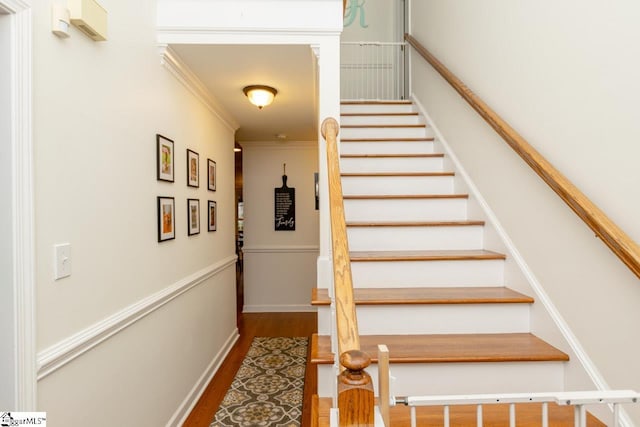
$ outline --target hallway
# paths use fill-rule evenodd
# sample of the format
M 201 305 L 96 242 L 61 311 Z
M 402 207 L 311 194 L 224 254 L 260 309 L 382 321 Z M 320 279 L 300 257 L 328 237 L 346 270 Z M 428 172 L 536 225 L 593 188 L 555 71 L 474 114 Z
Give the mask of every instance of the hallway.
M 221 366 L 185 422 L 183 427 L 205 427 L 210 425 L 216 411 L 244 358 L 254 337 L 261 336 L 274 337 L 278 336 L 297 337 L 310 337 L 317 329 L 316 313 L 247 313 L 239 315 L 238 322 L 240 337 Z M 315 370 L 307 369 L 305 383 L 302 426 L 310 426 L 311 394 L 315 393 L 317 379 Z

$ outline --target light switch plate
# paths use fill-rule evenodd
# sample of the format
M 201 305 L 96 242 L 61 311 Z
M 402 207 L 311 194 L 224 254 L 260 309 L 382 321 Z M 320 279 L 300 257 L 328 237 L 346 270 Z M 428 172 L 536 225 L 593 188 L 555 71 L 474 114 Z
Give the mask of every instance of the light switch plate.
M 57 280 L 71 275 L 72 268 L 71 251 L 71 247 L 69 243 L 59 244 L 54 245 L 54 279 Z

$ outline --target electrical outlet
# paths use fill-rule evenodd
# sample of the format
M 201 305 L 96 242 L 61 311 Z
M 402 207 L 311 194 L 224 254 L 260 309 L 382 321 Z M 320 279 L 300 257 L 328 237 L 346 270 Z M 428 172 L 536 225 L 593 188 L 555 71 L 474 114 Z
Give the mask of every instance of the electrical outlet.
M 71 275 L 72 268 L 71 251 L 71 247 L 69 243 L 61 244 L 54 245 L 54 279 L 57 280 Z

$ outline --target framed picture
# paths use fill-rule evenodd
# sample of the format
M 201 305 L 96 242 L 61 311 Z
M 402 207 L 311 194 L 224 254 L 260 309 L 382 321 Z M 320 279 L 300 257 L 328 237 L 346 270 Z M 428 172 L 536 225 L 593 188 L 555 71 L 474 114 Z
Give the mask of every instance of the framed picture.
M 199 154 L 191 150 L 187 149 L 187 182 L 188 186 L 193 187 L 199 187 Z
M 188 219 L 188 235 L 194 235 L 200 233 L 200 208 L 199 199 L 187 199 Z
M 208 190 L 212 191 L 216 191 L 216 162 L 210 159 L 209 158 L 207 163 L 208 165 Z
M 157 148 L 157 180 L 172 182 L 174 182 L 174 142 L 171 140 L 159 134 L 156 134 Z
M 175 237 L 175 201 L 173 197 L 161 197 L 157 197 L 158 215 L 158 242 L 174 239 Z
M 208 230 L 209 232 L 216 231 L 217 227 L 217 208 L 216 201 L 213 201 L 209 200 L 208 203 Z

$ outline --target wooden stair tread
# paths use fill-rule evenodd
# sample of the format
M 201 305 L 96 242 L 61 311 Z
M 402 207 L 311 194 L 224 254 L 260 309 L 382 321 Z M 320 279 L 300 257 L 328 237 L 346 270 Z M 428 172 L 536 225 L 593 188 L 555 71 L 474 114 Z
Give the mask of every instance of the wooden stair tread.
M 354 100 L 350 101 L 341 101 L 341 105 L 397 105 L 395 104 L 408 105 L 413 103 L 409 100 L 380 100 L 376 101 L 370 100 Z
M 464 221 L 417 221 L 395 222 L 346 222 L 346 227 L 436 227 L 445 226 L 443 227 L 452 226 L 481 226 L 485 225 L 485 222 L 480 220 L 466 220 Z
M 371 200 L 380 199 L 467 199 L 469 194 L 422 194 L 414 195 L 408 194 L 410 195 L 344 195 L 343 198 L 345 200 L 360 200 L 373 199 Z
M 427 304 L 495 304 L 518 303 L 533 303 L 535 299 L 505 287 L 415 287 L 413 288 L 354 288 L 354 301 L 356 305 L 404 305 Z M 313 288 L 312 293 L 312 299 L 311 304 L 315 306 L 330 306 L 329 290 L 325 288 Z
M 420 114 L 417 112 L 397 112 L 375 113 L 377 112 L 367 113 L 362 112 L 358 113 L 342 113 L 339 115 L 344 116 L 354 117 L 359 116 L 364 116 L 368 117 L 375 116 L 417 116 Z
M 516 422 L 518 427 L 538 427 L 542 425 L 541 416 L 543 406 L 539 403 L 527 403 L 525 404 L 516 404 Z M 451 426 L 472 427 L 477 426 L 477 410 L 475 405 L 450 406 L 450 422 Z M 502 426 L 507 427 L 509 423 L 509 404 L 497 404 L 495 405 L 483 405 L 483 420 L 485 426 Z M 418 407 L 416 411 L 417 425 L 424 427 L 440 427 L 444 425 L 444 408 L 440 405 L 430 407 Z M 574 409 L 570 406 L 561 406 L 553 403 L 548 405 L 549 425 L 556 427 L 574 427 Z M 332 404 L 332 399 L 327 397 L 313 398 L 316 406 L 317 424 L 311 424 L 319 427 L 329 427 L 330 411 Z M 390 419 L 392 427 L 407 427 L 411 425 L 409 407 L 399 405 L 390 408 Z M 587 417 L 587 427 L 605 427 L 605 424 L 588 412 Z
M 443 158 L 445 154 L 439 153 L 430 153 L 428 154 L 341 154 L 340 157 L 343 158 Z
M 347 173 L 341 173 L 341 177 L 438 177 L 455 176 L 455 172 L 351 172 Z
M 401 137 L 403 138 L 396 137 L 394 138 L 341 138 L 341 142 L 426 142 L 433 141 L 436 139 L 433 137 L 407 138 Z
M 360 342 L 361 350 L 369 354 L 372 359 L 372 363 L 377 363 L 377 345 L 382 344 L 388 346 L 390 363 L 474 363 L 497 362 L 537 362 L 569 361 L 568 355 L 530 333 L 507 333 L 503 334 L 436 334 L 414 335 L 360 335 Z M 334 362 L 334 356 L 331 350 L 330 336 L 319 336 L 315 333 L 312 337 L 311 362 L 315 364 L 330 364 Z
M 352 129 L 355 128 L 427 128 L 426 124 L 360 124 L 358 125 L 343 125 L 339 126 L 343 129 L 348 128 Z
M 404 251 L 354 251 L 350 252 L 350 256 L 351 262 L 399 261 L 433 261 L 466 260 L 502 260 L 506 259 L 506 255 L 495 252 L 486 250 L 406 250 Z

